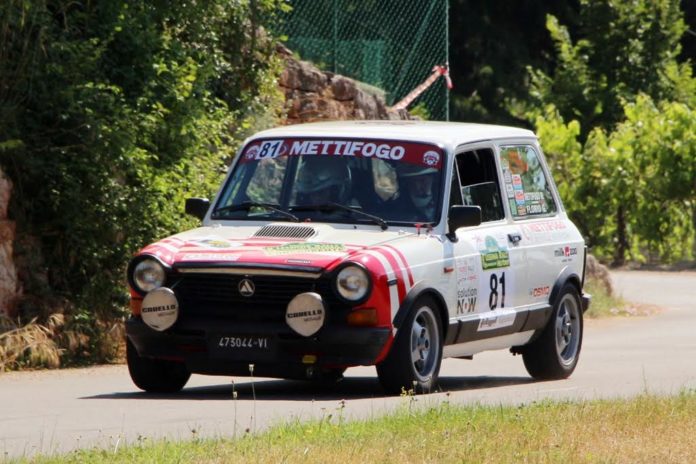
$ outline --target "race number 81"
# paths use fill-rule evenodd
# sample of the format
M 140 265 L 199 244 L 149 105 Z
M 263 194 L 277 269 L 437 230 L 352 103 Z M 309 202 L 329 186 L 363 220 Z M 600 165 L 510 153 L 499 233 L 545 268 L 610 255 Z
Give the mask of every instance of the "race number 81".
M 257 155 L 256 154 L 256 159 L 274 158 L 278 157 L 281 153 L 281 148 L 284 140 L 274 140 L 272 141 L 266 141 L 262 143 Z
M 501 272 L 500 277 L 495 273 L 491 274 L 489 283 L 490 287 L 489 302 L 489 307 L 492 311 L 498 307 L 499 291 L 500 288 L 500 307 L 504 309 L 505 299 L 505 273 Z

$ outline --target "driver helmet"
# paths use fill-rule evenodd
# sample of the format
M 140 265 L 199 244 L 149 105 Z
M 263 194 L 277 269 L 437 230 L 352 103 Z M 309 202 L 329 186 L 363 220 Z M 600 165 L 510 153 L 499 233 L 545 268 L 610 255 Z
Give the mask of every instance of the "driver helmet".
M 308 158 L 300 165 L 296 185 L 298 197 L 310 197 L 324 193 L 331 199 L 327 201 L 344 202 L 349 198 L 351 179 L 350 171 L 344 159 L 331 157 L 333 158 Z
M 434 198 L 433 190 L 432 186 L 435 181 L 435 176 L 438 172 L 438 170 L 432 167 L 412 164 L 402 164 L 399 169 L 399 177 L 409 183 L 410 183 L 414 180 L 423 176 L 428 176 L 432 178 L 432 182 L 427 189 L 418 190 L 418 191 L 410 186 L 407 188 L 410 199 L 417 208 L 424 209 L 433 202 Z

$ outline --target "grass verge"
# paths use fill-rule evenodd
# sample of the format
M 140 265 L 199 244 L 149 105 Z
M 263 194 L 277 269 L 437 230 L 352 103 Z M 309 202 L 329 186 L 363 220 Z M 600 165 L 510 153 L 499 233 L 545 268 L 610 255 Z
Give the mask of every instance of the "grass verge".
M 592 295 L 592 299 L 588 310 L 585 314 L 586 318 L 595 319 L 622 316 L 620 317 L 647 316 L 660 311 L 655 306 L 632 303 L 625 300 L 623 298 L 609 293 L 603 283 L 596 279 L 590 278 L 585 280 L 584 291 Z
M 34 459 L 40 463 L 97 463 L 130 462 L 167 463 L 175 462 L 216 463 L 238 462 L 243 463 L 344 463 L 348 462 L 441 463 L 457 462 L 534 463 L 679 463 L 696 462 L 696 447 L 693 443 L 693 432 L 696 428 L 696 391 L 686 391 L 671 397 L 661 397 L 647 394 L 628 400 L 601 400 L 589 402 L 543 402 L 522 406 L 456 406 L 445 402 L 429 407 L 414 407 L 419 398 L 406 397 L 408 404 L 392 415 L 372 420 L 345 422 L 341 413 L 311 423 L 282 425 L 259 435 L 233 440 L 197 440 L 190 442 L 145 442 L 115 451 L 79 451 L 64 456 Z

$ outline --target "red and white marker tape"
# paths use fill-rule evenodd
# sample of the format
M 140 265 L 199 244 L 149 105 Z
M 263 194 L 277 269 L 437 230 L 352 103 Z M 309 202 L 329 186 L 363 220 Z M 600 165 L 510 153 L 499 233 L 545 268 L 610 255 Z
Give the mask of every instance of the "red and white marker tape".
M 441 66 L 437 65 L 433 67 L 431 75 L 423 82 L 413 90 L 400 101 L 391 107 L 392 110 L 399 110 L 406 109 L 413 101 L 430 87 L 440 76 L 444 77 L 448 89 L 452 89 L 453 85 L 449 73 L 448 66 Z

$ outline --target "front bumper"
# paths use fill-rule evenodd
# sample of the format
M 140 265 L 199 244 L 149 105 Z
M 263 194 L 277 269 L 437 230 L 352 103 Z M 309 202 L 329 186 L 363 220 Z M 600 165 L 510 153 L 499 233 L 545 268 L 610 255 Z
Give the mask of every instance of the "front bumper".
M 141 357 L 182 361 L 191 372 L 212 375 L 232 375 L 247 376 L 252 374 L 249 365 L 254 364 L 253 376 L 288 378 L 306 378 L 309 367 L 321 369 L 347 367 L 357 365 L 373 365 L 392 334 L 388 328 L 344 327 L 325 326 L 315 336 L 305 338 L 296 334 L 285 324 L 268 324 L 258 325 L 233 323 L 217 319 L 198 319 L 178 322 L 173 328 L 163 332 L 158 332 L 145 325 L 139 317 L 131 317 L 126 323 L 126 333 Z M 268 337 L 269 349 L 230 349 L 217 347 L 220 337 Z

